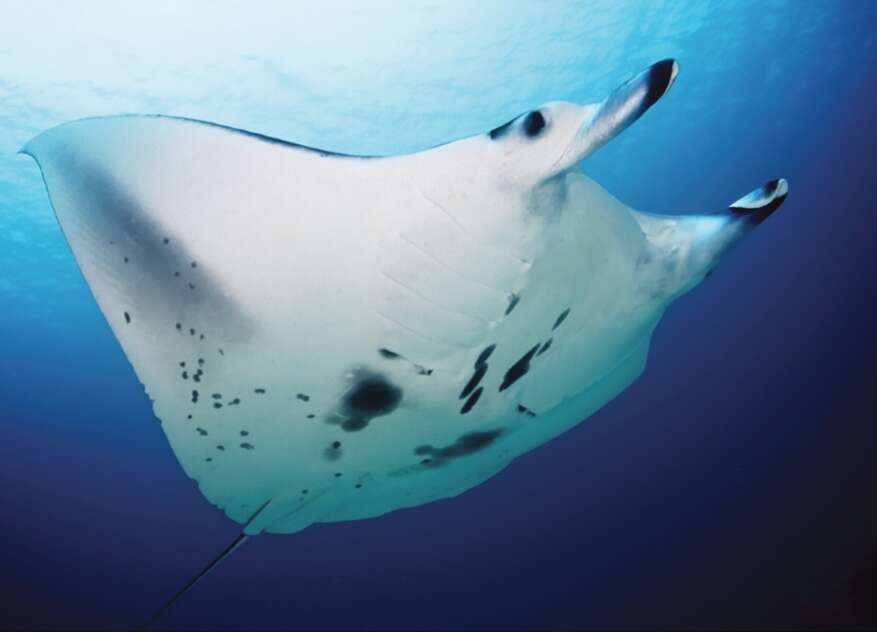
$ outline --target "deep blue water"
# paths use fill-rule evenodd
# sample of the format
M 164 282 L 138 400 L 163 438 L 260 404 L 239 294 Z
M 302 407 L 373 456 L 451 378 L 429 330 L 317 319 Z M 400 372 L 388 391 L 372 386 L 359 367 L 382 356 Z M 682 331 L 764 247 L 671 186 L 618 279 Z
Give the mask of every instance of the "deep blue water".
M 260 536 L 244 546 L 186 597 L 162 624 L 170 628 L 415 628 L 848 627 L 877 625 L 873 595 L 877 588 L 877 378 L 877 253 L 877 168 L 877 3 L 862 1 L 452 3 L 190 4 L 13 3 L 0 0 L 0 575 L 0 627 L 116 628 L 136 625 L 237 534 L 239 529 L 206 501 L 178 466 L 140 385 L 95 304 L 56 225 L 35 164 L 15 152 L 28 138 L 48 127 L 77 117 L 136 111 L 192 116 L 338 151 L 398 154 L 489 129 L 527 108 L 550 100 L 597 101 L 620 82 L 658 59 L 675 56 L 683 69 L 671 92 L 637 124 L 586 161 L 584 169 L 623 201 L 641 210 L 673 212 L 716 210 L 769 178 L 786 177 L 792 188 L 784 207 L 739 246 L 704 284 L 672 306 L 655 335 L 647 371 L 631 388 L 578 428 L 526 456 L 486 483 L 459 497 L 367 521 L 314 526 L 294 536 Z

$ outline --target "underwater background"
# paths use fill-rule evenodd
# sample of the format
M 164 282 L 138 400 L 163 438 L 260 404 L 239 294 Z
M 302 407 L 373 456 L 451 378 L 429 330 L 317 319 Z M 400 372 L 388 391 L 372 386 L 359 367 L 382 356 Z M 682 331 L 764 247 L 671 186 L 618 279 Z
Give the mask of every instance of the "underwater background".
M 792 190 L 783 208 L 729 254 L 705 284 L 674 304 L 655 333 L 647 370 L 631 388 L 574 430 L 521 458 L 488 482 L 458 497 L 364 521 L 313 526 L 294 536 L 263 535 L 246 544 L 180 602 L 158 627 L 231 629 L 442 628 L 867 627 L 877 625 L 877 309 L 877 64 L 877 3 L 865 0 L 518 2 L 503 1 L 269 2 L 0 2 L 0 600 L 0 628 L 117 628 L 138 625 L 240 532 L 238 527 L 205 500 L 176 462 L 141 386 L 98 309 L 54 220 L 36 165 L 16 150 L 45 128 L 76 118 L 130 112 L 171 114 L 209 120 L 321 148 L 361 154 L 401 154 L 490 129 L 548 100 L 598 102 L 621 82 L 661 58 L 676 57 L 682 68 L 674 87 L 645 117 L 582 164 L 586 172 L 634 209 L 658 212 L 717 211 L 768 179 L 785 176 Z

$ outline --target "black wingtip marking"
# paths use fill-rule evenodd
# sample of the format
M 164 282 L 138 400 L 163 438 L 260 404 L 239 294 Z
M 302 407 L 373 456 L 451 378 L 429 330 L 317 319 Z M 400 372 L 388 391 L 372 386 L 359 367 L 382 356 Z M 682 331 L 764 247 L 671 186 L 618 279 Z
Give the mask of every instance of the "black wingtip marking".
M 509 315 L 517 305 L 520 299 L 520 295 L 512 292 L 509 296 L 509 303 L 507 308 L 505 312 L 505 316 Z
M 392 360 L 401 358 L 400 354 L 397 353 L 385 348 L 381 348 L 377 351 L 383 358 Z
M 643 106 L 644 109 L 649 108 L 661 98 L 666 92 L 671 84 L 675 74 L 676 62 L 672 59 L 666 59 L 653 64 L 649 70 L 648 89 Z

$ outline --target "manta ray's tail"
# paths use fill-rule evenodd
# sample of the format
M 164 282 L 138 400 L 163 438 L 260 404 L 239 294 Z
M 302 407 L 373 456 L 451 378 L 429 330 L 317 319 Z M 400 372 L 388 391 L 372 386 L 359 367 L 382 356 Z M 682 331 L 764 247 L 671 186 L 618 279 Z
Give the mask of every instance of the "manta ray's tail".
M 145 630 L 158 622 L 173 606 L 177 601 L 197 584 L 201 580 L 217 567 L 250 537 L 243 531 L 216 557 L 207 564 L 203 570 L 202 570 L 193 577 L 166 602 L 165 602 L 141 628 Z

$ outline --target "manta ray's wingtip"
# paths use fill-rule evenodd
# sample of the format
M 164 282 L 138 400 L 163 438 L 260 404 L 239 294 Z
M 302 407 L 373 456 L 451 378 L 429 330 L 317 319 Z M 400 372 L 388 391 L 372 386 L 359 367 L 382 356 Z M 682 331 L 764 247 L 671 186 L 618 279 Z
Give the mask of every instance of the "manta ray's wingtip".
M 759 223 L 765 219 L 780 207 L 788 195 L 790 189 L 788 181 L 783 178 L 778 178 L 769 181 L 762 186 L 752 191 L 731 204 L 728 210 L 733 215 L 747 218 Z
M 668 58 L 653 64 L 648 71 L 648 92 L 646 97 L 644 106 L 646 109 L 650 107 L 660 99 L 671 87 L 679 73 L 679 64 L 674 58 Z

